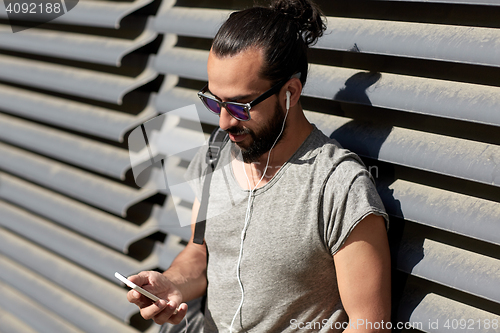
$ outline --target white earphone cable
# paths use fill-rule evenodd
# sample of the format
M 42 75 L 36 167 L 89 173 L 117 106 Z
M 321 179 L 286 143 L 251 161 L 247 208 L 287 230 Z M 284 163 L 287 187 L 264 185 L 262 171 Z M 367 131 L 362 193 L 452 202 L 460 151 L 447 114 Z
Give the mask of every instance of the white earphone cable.
M 233 326 L 238 314 L 241 310 L 244 300 L 244 291 L 241 279 L 240 272 L 241 262 L 243 250 L 243 245 L 251 215 L 251 207 L 254 196 L 253 195 L 256 189 L 265 176 L 269 165 L 272 150 L 276 144 L 283 133 L 290 106 L 289 101 L 290 96 L 287 90 L 287 102 L 286 106 L 287 108 L 285 117 L 282 126 L 281 130 L 275 141 L 272 146 L 269 152 L 265 169 L 262 176 L 257 184 L 250 190 L 248 199 L 247 204 L 247 208 L 245 218 L 245 223 L 242 231 L 241 238 L 239 255 L 236 269 L 237 277 L 241 293 L 241 300 L 238 308 L 236 312 L 233 317 L 230 328 L 230 333 L 233 333 Z M 248 188 L 252 188 L 251 187 L 250 181 L 246 172 L 244 162 L 242 162 L 243 170 L 247 180 Z

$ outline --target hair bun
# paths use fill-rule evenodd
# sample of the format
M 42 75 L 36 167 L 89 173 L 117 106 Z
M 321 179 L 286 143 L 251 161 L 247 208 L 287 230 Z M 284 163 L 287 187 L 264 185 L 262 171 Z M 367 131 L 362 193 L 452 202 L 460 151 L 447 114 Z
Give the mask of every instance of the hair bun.
M 316 43 L 319 37 L 321 37 L 326 29 L 325 19 L 322 18 L 323 14 L 317 5 L 311 1 L 305 0 L 274 0 L 271 4 L 270 8 L 285 15 L 295 22 L 298 25 L 300 32 L 304 39 L 304 41 L 308 46 Z

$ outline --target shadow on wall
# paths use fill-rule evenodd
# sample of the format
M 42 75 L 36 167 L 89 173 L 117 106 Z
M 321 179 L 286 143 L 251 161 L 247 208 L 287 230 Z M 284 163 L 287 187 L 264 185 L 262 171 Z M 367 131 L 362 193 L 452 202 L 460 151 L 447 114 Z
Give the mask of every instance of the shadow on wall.
M 345 88 L 343 88 L 335 95 L 334 100 L 336 101 L 359 104 L 366 105 L 372 105 L 372 104 L 366 92 L 368 88 L 378 82 L 382 76 L 380 73 L 374 72 L 359 72 L 350 77 L 345 83 Z
M 379 160 L 381 149 L 394 127 L 390 124 L 384 124 L 376 121 L 378 116 L 374 114 L 371 121 L 353 120 L 336 129 L 329 137 L 338 141 L 345 148 L 354 152 L 364 159 L 369 159 L 375 163 L 376 172 L 375 179 L 378 191 L 386 209 L 391 218 L 391 222 L 388 235 L 391 249 L 393 303 L 393 322 L 400 320 L 407 321 L 412 311 L 420 301 L 414 302 L 402 304 L 403 290 L 407 289 L 406 282 L 408 275 L 401 273 L 397 269 L 398 256 L 402 255 L 402 246 L 404 247 L 403 235 L 405 228 L 404 212 L 401 207 L 401 202 L 394 197 L 394 191 L 389 186 L 396 180 L 395 169 L 393 165 Z M 334 100 L 338 102 L 368 106 L 373 106 L 366 91 L 373 85 L 379 81 L 382 75 L 374 72 L 358 72 L 345 82 L 345 86 L 335 95 Z M 412 267 L 418 263 L 423 257 L 423 248 L 421 245 L 413 254 L 411 260 Z M 368 167 L 371 172 L 373 167 Z M 405 260 L 403 257 L 398 260 Z M 378 109 L 373 109 L 374 113 Z

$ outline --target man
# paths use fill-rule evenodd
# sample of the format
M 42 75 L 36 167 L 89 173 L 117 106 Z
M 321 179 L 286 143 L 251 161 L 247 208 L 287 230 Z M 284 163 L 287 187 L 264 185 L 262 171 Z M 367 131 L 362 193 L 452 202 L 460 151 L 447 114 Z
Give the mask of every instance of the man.
M 370 176 L 357 156 L 341 148 L 335 141 L 328 138 L 306 119 L 299 100 L 307 75 L 307 47 L 323 34 L 324 26 L 319 10 L 310 1 L 278 0 L 269 8 L 253 8 L 233 14 L 220 29 L 214 40 L 207 64 L 209 83 L 199 94 L 205 105 L 220 116 L 219 126 L 229 133 L 231 142 L 224 147 L 220 155 L 221 172 L 213 175 L 204 245 L 196 244 L 191 240 L 165 273 L 144 272 L 129 278 L 162 299 L 153 304 L 135 291 L 129 292 L 128 299 L 139 306 L 143 317 L 159 323 L 180 324 L 187 312 L 186 302 L 207 294 L 207 303 L 204 318 L 204 332 L 290 332 L 300 330 L 319 332 L 382 332 L 390 318 L 390 262 L 386 230 L 386 215 Z M 201 179 L 207 167 L 205 161 L 206 146 L 197 155 L 188 169 L 189 179 Z M 195 181 L 193 186 L 198 198 L 193 205 L 193 231 L 199 208 L 203 182 Z

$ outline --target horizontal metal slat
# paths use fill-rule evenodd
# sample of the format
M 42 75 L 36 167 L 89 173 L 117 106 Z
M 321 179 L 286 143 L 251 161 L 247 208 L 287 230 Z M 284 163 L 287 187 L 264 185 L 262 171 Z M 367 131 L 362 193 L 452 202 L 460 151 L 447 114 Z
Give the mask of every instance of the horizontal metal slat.
M 139 125 L 157 115 L 157 112 L 154 107 L 156 99 L 156 94 L 151 94 L 149 102 L 145 109 L 136 116 L 131 115 L 113 110 L 51 96 L 9 86 L 0 84 L 0 99 L 2 102 L 0 106 L 0 111 L 8 112 L 12 114 L 74 130 L 110 140 L 122 142 L 125 133 L 131 129 Z
M 61 195 L 24 181 L 7 174 L 0 172 L 0 198 L 13 204 L 49 219 L 116 249 L 121 252 L 128 253 L 128 249 L 131 244 L 158 231 L 157 217 L 159 213 L 159 207 L 155 206 L 151 217 L 144 223 L 140 227 L 127 221 L 85 205 Z
M 0 280 L 0 292 L 2 296 L 0 299 L 0 306 L 6 309 L 24 323 L 28 325 L 34 330 L 39 333 L 86 333 L 50 311 L 46 309 L 32 299 Z M 25 332 L 23 331 L 19 331 L 15 333 Z
M 3 217 L 0 220 L 0 225 L 64 257 L 89 269 L 99 275 L 111 280 L 115 280 L 114 273 L 118 271 L 126 275 L 130 275 L 145 270 L 152 269 L 158 267 L 159 261 L 158 255 L 161 251 L 161 247 L 158 242 L 151 255 L 146 259 L 140 262 L 84 237 L 54 224 L 54 223 L 29 213 L 10 204 L 0 201 L 0 213 Z
M 311 65 L 310 70 L 310 76 L 303 92 L 305 96 L 315 97 L 330 100 L 365 105 L 460 120 L 474 122 L 496 126 L 500 126 L 500 115 L 498 107 L 500 103 L 500 88 L 489 86 L 448 81 L 382 73 L 371 73 L 350 69 L 319 65 Z
M 8 312 L 0 307 L 0 325 L 2 333 L 17 333 L 21 332 L 26 333 L 38 333 L 22 321 L 12 314 Z
M 0 140 L 34 151 L 41 153 L 66 162 L 86 168 L 93 171 L 119 179 L 124 179 L 126 171 L 130 169 L 130 160 L 128 152 L 124 150 L 92 140 L 68 133 L 42 125 L 6 115 L 0 113 Z
M 0 279 L 17 289 L 29 294 L 31 298 L 51 311 L 64 318 L 83 331 L 96 333 L 107 332 L 117 332 L 138 333 L 136 330 L 99 310 L 65 290 L 55 284 L 36 274 L 24 267 L 1 255 L 0 256 Z
M 164 33 L 173 33 L 183 36 L 207 38 L 213 38 L 221 25 L 229 16 L 232 11 L 228 10 L 208 9 L 181 7 L 173 7 L 159 14 L 155 17 L 154 27 L 157 32 Z
M 366 105 L 415 113 L 486 124 L 500 127 L 500 113 L 498 109 L 500 102 L 500 88 L 489 86 L 415 77 L 384 73 L 370 73 L 352 69 L 320 65 L 311 65 L 308 81 L 304 88 L 303 94 L 307 96 L 343 102 Z M 208 79 L 206 68 L 206 64 L 208 57 L 208 51 L 196 50 L 175 47 L 163 50 L 155 60 L 154 66 L 159 72 L 177 75 L 181 77 L 205 81 Z
M 132 205 L 137 203 L 157 193 L 157 190 L 153 188 L 145 188 L 137 190 L 64 164 L 51 160 L 29 152 L 0 143 L 0 168 L 8 172 L 64 194 L 121 216 L 126 216 L 127 209 Z
M 154 62 L 154 67 L 156 71 L 165 74 L 173 74 L 181 77 L 198 80 L 207 81 L 208 79 L 207 70 L 206 66 L 208 57 L 208 51 L 177 47 L 171 48 L 162 47 Z
M 10 27 L 0 25 L 0 49 L 9 50 L 75 60 L 119 67 L 122 59 L 125 55 L 147 44 L 155 39 L 158 35 L 152 29 L 152 19 L 150 18 L 142 34 L 133 40 L 96 36 L 74 33 L 44 30 L 40 29 L 29 29 L 20 34 L 14 34 Z
M 349 51 L 354 48 L 360 52 L 365 53 L 445 61 L 492 66 L 500 67 L 500 31 L 497 29 L 403 22 L 372 20 L 334 17 L 327 17 L 328 30 L 313 48 Z M 221 24 L 229 17 L 231 11 L 224 10 L 174 7 L 156 18 L 155 27 L 158 32 L 173 33 L 183 36 L 209 38 L 213 38 Z
M 91 303 L 127 323 L 132 315 L 138 313 L 138 308 L 127 301 L 126 296 L 127 291 L 117 285 L 118 281 L 115 283 L 105 280 L 70 262 L 0 227 L 0 253 L 40 274 L 49 280 Z
M 26 333 L 38 333 L 30 327 L 25 324 L 20 320 L 13 315 L 1 309 L 0 310 L 0 327 L 2 327 L 1 332 L 4 333 L 17 333 L 21 332 Z
M 500 203 L 469 196 L 402 180 L 397 180 L 387 187 L 378 188 L 388 214 L 397 216 L 406 220 L 430 226 L 480 240 L 500 245 L 500 210 Z
M 354 49 L 358 52 L 365 53 L 444 61 L 500 67 L 500 30 L 488 28 L 402 22 L 330 17 L 328 17 L 328 28 L 324 35 L 314 47 L 324 49 L 346 51 Z
M 397 268 L 409 274 L 429 280 L 500 304 L 500 260 L 428 239 L 408 236 L 402 242 L 398 255 Z
M 500 321 L 500 316 L 494 314 L 459 302 L 434 293 L 425 293 L 419 287 L 412 283 L 408 287 L 403 299 L 400 303 L 400 312 L 405 312 L 409 314 L 403 315 L 400 320 L 407 321 L 410 325 L 414 323 L 414 328 L 424 332 L 433 333 L 442 333 L 457 332 L 462 333 L 485 332 L 498 332 L 498 328 L 494 329 L 490 326 L 486 331 L 483 325 L 487 321 L 491 322 L 494 320 Z M 466 325 L 461 327 L 460 322 L 461 319 L 465 319 Z M 417 303 L 413 308 L 408 305 Z
M 91 26 L 116 29 L 120 28 L 120 23 L 121 19 L 133 12 L 151 3 L 154 0 L 137 0 L 133 2 L 99 1 L 85 1 L 79 1 L 74 8 L 65 14 L 51 21 L 51 23 L 57 23 L 75 25 Z M 4 6 L 0 6 L 0 18 L 8 19 L 8 16 Z M 35 20 L 40 16 L 33 16 L 32 19 Z M 30 2 L 41 2 L 41 0 L 34 0 Z
M 150 56 L 148 63 L 145 69 L 141 74 L 134 78 L 66 66 L 53 64 L 45 62 L 0 55 L 0 79 L 9 82 L 66 94 L 117 104 L 122 104 L 122 99 L 125 94 L 155 79 L 159 75 L 151 67 L 151 63 L 154 62 L 154 56 Z
M 362 156 L 409 167 L 500 187 L 500 171 L 495 162 L 500 160 L 500 146 L 407 129 L 396 127 L 388 127 L 372 124 L 368 124 L 341 117 L 324 115 L 318 113 L 308 112 L 307 115 L 310 121 L 316 124 L 326 134 L 336 139 L 346 148 Z

